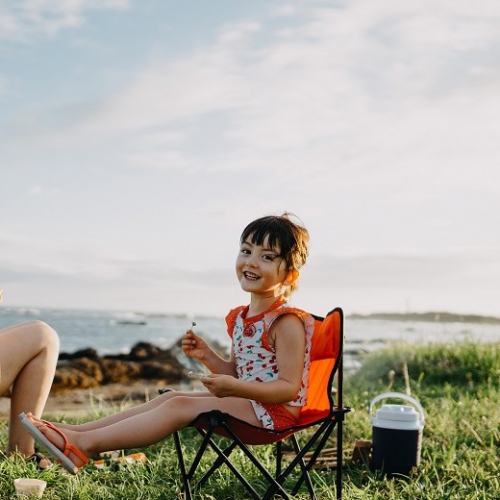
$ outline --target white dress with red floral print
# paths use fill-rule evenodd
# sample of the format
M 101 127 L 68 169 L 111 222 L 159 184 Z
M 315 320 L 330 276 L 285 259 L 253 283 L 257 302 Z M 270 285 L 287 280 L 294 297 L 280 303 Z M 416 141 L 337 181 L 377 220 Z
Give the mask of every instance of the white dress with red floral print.
M 314 320 L 311 315 L 287 303 L 285 297 L 280 297 L 269 309 L 258 315 L 247 318 L 248 306 L 241 306 L 230 311 L 226 317 L 228 332 L 232 339 L 233 350 L 238 378 L 247 381 L 270 382 L 278 379 L 279 373 L 274 346 L 270 346 L 268 340 L 268 333 L 273 322 L 283 314 L 295 314 L 302 320 L 305 330 L 306 339 L 303 376 L 301 385 L 297 398 L 285 404 L 292 406 L 304 406 L 307 398 L 307 383 L 309 367 L 311 342 L 314 326 Z M 255 413 L 265 428 L 274 428 L 273 420 L 266 410 L 259 402 L 251 400 Z

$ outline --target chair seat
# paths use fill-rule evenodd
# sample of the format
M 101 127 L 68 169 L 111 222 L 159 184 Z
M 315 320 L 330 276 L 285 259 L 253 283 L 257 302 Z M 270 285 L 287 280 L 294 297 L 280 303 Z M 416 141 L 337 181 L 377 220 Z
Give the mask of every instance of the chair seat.
M 279 430 L 271 429 L 255 426 L 233 416 L 229 414 L 221 412 L 217 410 L 213 410 L 199 415 L 189 426 L 202 430 L 212 429 L 215 434 L 230 438 L 222 423 L 228 424 L 239 437 L 243 443 L 250 445 L 272 444 L 306 428 L 320 424 L 329 419 L 333 419 L 336 417 L 328 411 L 319 412 L 315 415 L 313 411 L 301 417 L 295 426 Z
M 207 430 L 211 429 L 215 434 L 230 438 L 231 436 L 226 430 L 226 424 L 239 436 L 243 443 L 250 445 L 257 445 L 274 443 L 284 438 L 285 434 L 289 429 L 281 431 L 264 429 L 264 428 L 255 426 L 228 414 L 214 409 L 213 411 L 201 414 L 197 418 L 190 426 L 192 426 L 200 430 Z

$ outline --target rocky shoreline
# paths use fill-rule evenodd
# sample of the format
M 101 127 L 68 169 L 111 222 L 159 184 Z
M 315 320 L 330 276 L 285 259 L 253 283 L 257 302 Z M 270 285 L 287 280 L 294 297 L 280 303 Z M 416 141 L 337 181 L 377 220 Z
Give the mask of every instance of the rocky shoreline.
M 189 370 L 204 370 L 199 362 L 188 357 L 183 353 L 180 338 L 170 349 L 164 349 L 147 342 L 139 342 L 133 346 L 128 354 L 117 354 L 100 356 L 96 350 L 92 348 L 83 349 L 70 354 L 62 352 L 60 355 L 51 391 L 52 394 L 73 389 L 85 389 L 105 386 L 111 384 L 132 384 L 138 381 L 147 381 L 166 384 L 179 384 L 187 380 L 187 374 Z M 211 345 L 223 356 L 227 355 L 225 348 L 219 345 Z
M 129 354 L 108 355 L 100 356 L 94 348 L 89 348 L 70 353 L 61 353 L 53 383 L 51 392 L 55 394 L 68 389 L 84 389 L 97 387 L 110 384 L 129 384 L 137 380 L 163 380 L 168 383 L 178 383 L 187 375 L 187 369 L 172 350 L 164 350 L 146 342 L 141 342 L 133 346 Z
M 128 404 L 140 404 L 156 397 L 160 388 L 169 387 L 176 389 L 191 390 L 202 385 L 197 381 L 191 380 L 187 375 L 189 370 L 205 371 L 199 362 L 188 357 L 182 352 L 180 338 L 170 349 L 162 349 L 148 342 L 140 342 L 134 345 L 128 354 L 100 355 L 95 348 L 88 348 L 71 353 L 61 352 L 49 398 L 46 405 L 44 414 L 59 414 L 70 415 L 79 414 L 94 410 L 98 411 L 116 408 Z M 0 416 L 8 416 L 10 404 L 7 393 L 6 398 L 0 398 Z M 223 356 L 227 355 L 226 349 L 222 346 L 211 344 Z

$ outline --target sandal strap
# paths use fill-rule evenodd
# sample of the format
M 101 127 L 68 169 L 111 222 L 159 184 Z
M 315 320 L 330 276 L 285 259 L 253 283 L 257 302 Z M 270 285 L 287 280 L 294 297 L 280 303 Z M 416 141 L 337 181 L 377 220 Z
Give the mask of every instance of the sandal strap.
M 64 450 L 63 452 L 65 456 L 69 457 L 69 453 L 72 452 L 85 464 L 89 463 L 89 458 L 84 455 L 76 446 L 69 442 L 68 438 L 63 432 L 50 422 L 48 422 L 44 425 L 55 431 L 63 438 L 64 442 Z

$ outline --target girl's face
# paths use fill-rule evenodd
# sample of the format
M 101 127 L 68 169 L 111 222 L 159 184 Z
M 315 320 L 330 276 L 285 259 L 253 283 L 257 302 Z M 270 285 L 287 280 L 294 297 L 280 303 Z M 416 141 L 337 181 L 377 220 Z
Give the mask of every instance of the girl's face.
M 268 238 L 265 239 L 262 246 L 253 244 L 250 237 L 241 244 L 236 263 L 236 269 L 237 277 L 243 290 L 247 292 L 265 297 L 276 296 L 280 294 L 281 287 L 287 276 L 286 264 L 284 259 L 279 254 L 279 249 L 273 249 L 268 247 Z

